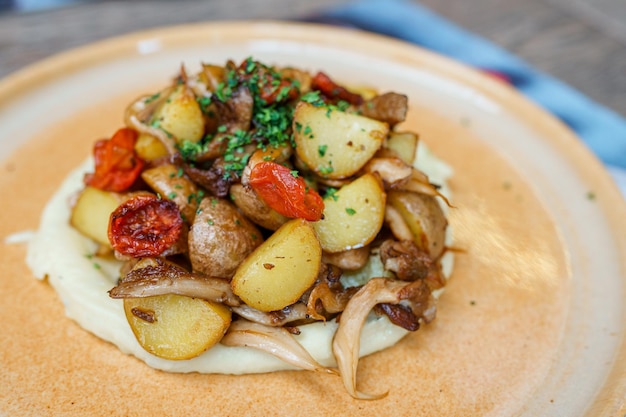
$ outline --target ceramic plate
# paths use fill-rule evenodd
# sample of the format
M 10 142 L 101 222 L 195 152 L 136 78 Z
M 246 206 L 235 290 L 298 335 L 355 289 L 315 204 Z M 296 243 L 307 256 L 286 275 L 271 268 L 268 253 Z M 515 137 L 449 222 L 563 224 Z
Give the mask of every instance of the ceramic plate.
M 0 414 L 5 415 L 377 415 L 514 416 L 623 416 L 626 390 L 625 298 L 626 284 L 626 212 L 624 201 L 602 166 L 570 131 L 509 87 L 461 65 L 405 43 L 356 31 L 309 25 L 242 22 L 178 27 L 129 35 L 62 54 L 7 77 L 0 85 L 0 183 L 3 190 L 0 315 L 3 338 L 0 347 Z M 250 55 L 265 62 L 325 71 L 339 81 L 407 93 L 411 104 L 408 120 L 400 128 L 415 130 L 434 152 L 453 166 L 451 224 L 457 249 L 456 268 L 441 299 L 437 319 L 391 348 L 360 361 L 358 385 L 366 392 L 389 391 L 388 397 L 377 401 L 357 401 L 346 395 L 339 378 L 332 375 L 293 371 L 249 376 L 172 374 L 156 371 L 86 332 L 64 316 L 62 302 L 46 283 L 35 280 L 24 263 L 25 245 L 16 242 L 16 233 L 36 229 L 41 209 L 67 173 L 88 155 L 95 139 L 109 136 L 121 125 L 123 108 L 139 94 L 156 91 L 176 74 L 182 62 L 193 72 L 202 61 L 221 64 L 228 59 L 238 61 Z

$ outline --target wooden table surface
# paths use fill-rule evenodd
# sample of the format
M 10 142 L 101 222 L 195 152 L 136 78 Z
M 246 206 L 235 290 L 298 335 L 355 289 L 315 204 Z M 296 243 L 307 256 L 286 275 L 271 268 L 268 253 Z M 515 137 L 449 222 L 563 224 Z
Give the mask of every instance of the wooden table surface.
M 618 8 L 613 21 L 597 19 L 598 15 L 575 7 L 581 1 L 549 0 L 421 0 L 423 4 L 460 25 L 497 43 L 541 69 L 575 87 L 595 100 L 626 116 L 626 23 L 620 26 L 619 12 L 626 12 L 626 1 L 613 0 Z M 175 1 L 136 0 L 131 2 L 115 1 L 94 1 L 75 4 L 57 9 L 27 13 L 9 12 L 0 15 L 0 77 L 54 53 L 101 39 L 147 28 L 191 22 L 232 19 L 302 19 L 321 12 L 329 7 L 349 3 L 345 0 L 211 0 L 207 1 L 193 0 Z

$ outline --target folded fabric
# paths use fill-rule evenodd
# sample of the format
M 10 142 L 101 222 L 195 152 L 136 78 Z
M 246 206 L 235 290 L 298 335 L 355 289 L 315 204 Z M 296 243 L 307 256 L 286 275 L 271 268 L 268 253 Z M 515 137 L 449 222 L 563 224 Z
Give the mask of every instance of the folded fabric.
M 558 80 L 536 70 L 524 61 L 496 45 L 463 29 L 413 1 L 401 0 L 361 0 L 356 2 L 328 10 L 319 20 L 338 24 L 342 24 L 402 39 L 451 57 L 475 67 L 502 74 L 526 96 L 559 118 L 573 129 L 596 155 L 605 163 L 626 170 L 626 120 L 615 112 L 593 101 L 573 88 Z

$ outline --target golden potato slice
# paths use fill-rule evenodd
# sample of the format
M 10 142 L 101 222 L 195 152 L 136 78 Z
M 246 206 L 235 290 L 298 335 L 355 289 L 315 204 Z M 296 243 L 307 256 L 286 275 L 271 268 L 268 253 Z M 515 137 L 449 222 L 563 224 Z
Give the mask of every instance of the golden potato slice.
M 429 195 L 407 191 L 400 191 L 394 190 L 389 192 L 388 197 L 388 204 L 396 210 L 403 219 L 411 233 L 414 241 L 420 248 L 428 251 L 433 258 L 438 257 L 442 252 L 445 246 L 445 233 L 447 226 L 447 221 L 442 209 L 436 198 Z
M 159 357 L 172 360 L 182 360 L 196 357 L 220 341 L 231 323 L 231 311 L 225 306 L 221 304 L 174 294 L 167 294 L 143 298 L 130 298 L 124 299 L 124 310 L 130 326 L 140 345 L 147 351 Z
M 237 270 L 231 282 L 233 292 L 241 298 L 247 305 L 265 312 L 280 310 L 298 300 L 301 296 L 315 281 L 318 275 L 321 261 L 322 252 L 319 241 L 311 224 L 303 219 L 294 219 L 283 225 L 248 257 Z
M 108 237 L 108 230 L 110 215 L 122 202 L 122 198 L 119 194 L 87 186 L 80 194 L 72 210 L 70 220 L 70 224 L 80 232 L 86 236 L 107 247 L 111 247 Z
M 262 234 L 255 225 L 242 215 L 232 203 L 226 200 L 212 197 L 202 200 L 188 236 L 189 255 L 193 271 L 203 273 L 210 276 L 222 278 L 231 278 L 240 264 L 263 240 Z
M 404 162 L 409 165 L 413 166 L 416 156 L 418 141 L 418 137 L 415 133 L 409 132 L 391 132 L 385 147 L 391 150 Z
M 179 144 L 185 141 L 198 142 L 203 138 L 205 131 L 205 122 L 203 113 L 192 91 L 186 85 L 182 84 L 175 88 L 167 100 L 163 101 L 155 111 L 151 119 L 150 123 L 153 127 L 157 127 L 174 136 Z
M 311 169 L 320 176 L 333 179 L 346 178 L 356 173 L 376 152 L 381 146 L 389 131 L 388 124 L 355 114 L 346 113 L 338 110 L 325 107 L 317 107 L 305 102 L 299 102 L 295 110 L 293 125 L 297 156 Z
M 344 186 L 332 196 L 324 200 L 325 206 L 323 219 L 313 224 L 318 235 L 323 249 L 328 252 L 339 252 L 362 247 L 371 242 L 379 232 L 384 220 L 385 204 L 386 196 L 380 181 L 372 174 L 365 174 L 354 181 Z
M 145 133 L 141 133 L 138 138 L 135 144 L 135 150 L 140 158 L 144 160 L 149 161 L 164 157 L 169 154 L 167 149 L 163 143 L 160 140 L 153 136 Z
M 175 202 L 179 209 L 184 220 L 189 223 L 193 223 L 198 206 L 204 195 L 204 193 L 189 179 L 183 173 L 182 168 L 179 168 L 172 164 L 164 164 L 156 167 L 144 170 L 141 175 L 142 178 L 154 192 L 162 196 L 162 198 Z

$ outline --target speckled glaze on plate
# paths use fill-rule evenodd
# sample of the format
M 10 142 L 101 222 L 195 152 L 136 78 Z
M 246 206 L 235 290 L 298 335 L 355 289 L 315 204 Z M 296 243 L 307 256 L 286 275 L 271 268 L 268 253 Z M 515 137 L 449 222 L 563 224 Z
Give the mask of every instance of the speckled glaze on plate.
M 232 416 L 255 415 L 592 416 L 624 416 L 626 389 L 626 208 L 622 197 L 602 166 L 569 130 L 509 87 L 461 65 L 402 42 L 360 32 L 323 26 L 266 22 L 231 22 L 168 28 L 121 37 L 61 54 L 7 77 L 0 84 L 0 183 L 4 193 L 1 226 L 0 321 L 3 335 L 0 347 L 0 415 L 213 415 Z M 454 195 L 450 214 L 457 252 L 455 271 L 440 301 L 437 320 L 388 349 L 360 361 L 358 385 L 368 392 L 389 391 L 387 398 L 376 401 L 355 401 L 345 393 L 339 378 L 331 375 L 294 371 L 248 376 L 173 374 L 156 371 L 88 333 L 65 317 L 60 299 L 46 283 L 35 280 L 24 263 L 25 245 L 6 242 L 5 237 L 36 228 L 41 210 L 65 175 L 91 151 L 93 140 L 110 135 L 121 125 L 124 107 L 139 94 L 154 91 L 174 77 L 182 62 L 193 72 L 201 61 L 221 64 L 227 59 L 240 60 L 250 55 L 270 63 L 324 71 L 340 81 L 407 93 L 411 104 L 409 118 L 400 128 L 418 131 L 422 139 L 456 170 L 450 182 Z

